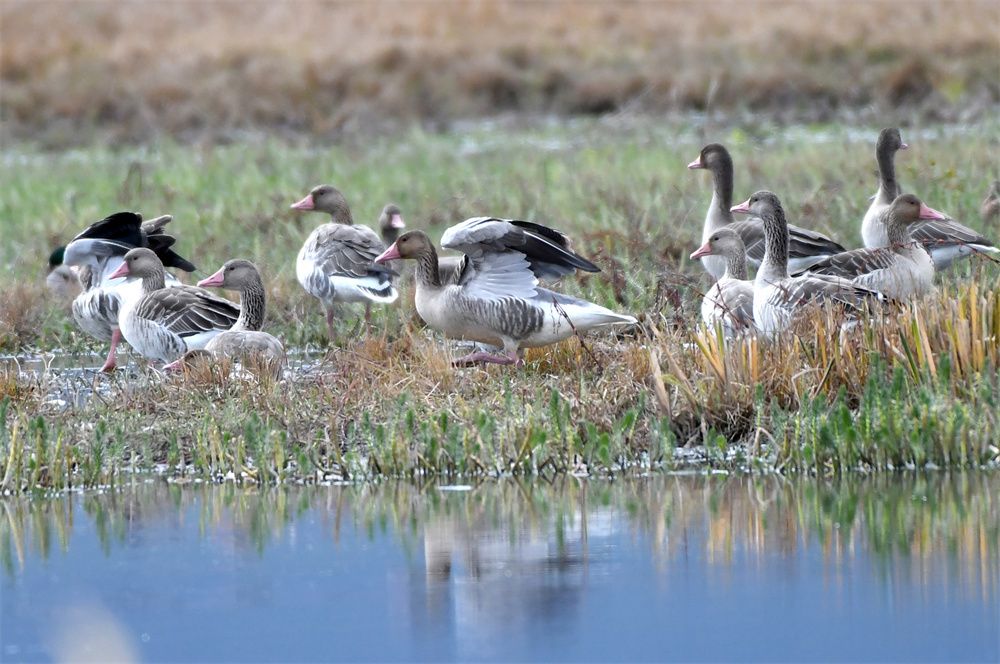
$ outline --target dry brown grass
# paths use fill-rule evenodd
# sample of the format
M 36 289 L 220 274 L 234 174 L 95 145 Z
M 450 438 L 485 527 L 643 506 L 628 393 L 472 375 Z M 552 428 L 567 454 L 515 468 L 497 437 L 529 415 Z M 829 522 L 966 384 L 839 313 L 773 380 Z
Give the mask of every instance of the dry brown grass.
M 4 136 L 76 144 L 96 127 L 120 138 L 140 140 L 161 135 L 215 135 L 243 127 L 326 134 L 392 120 L 435 122 L 507 112 L 601 113 L 626 110 L 745 108 L 816 118 L 872 104 L 885 108 L 988 111 L 1000 98 L 996 74 L 1000 48 L 1000 4 L 987 1 L 938 2 L 608 3 L 510 3 L 487 0 L 466 3 L 50 2 L 33 0 L 0 5 L 0 55 Z

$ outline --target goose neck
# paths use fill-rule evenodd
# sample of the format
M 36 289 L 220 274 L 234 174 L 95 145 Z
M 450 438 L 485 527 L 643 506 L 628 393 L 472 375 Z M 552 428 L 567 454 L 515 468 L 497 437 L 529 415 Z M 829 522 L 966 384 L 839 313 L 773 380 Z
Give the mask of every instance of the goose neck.
M 765 240 L 765 252 L 759 274 L 771 280 L 788 277 L 788 250 L 789 238 L 786 218 L 782 207 L 777 207 L 769 210 L 765 210 L 761 216 Z
M 264 287 L 259 277 L 256 277 L 243 287 L 240 294 L 240 314 L 232 329 L 237 330 L 247 330 L 256 331 L 260 330 L 263 324 L 266 306 L 266 299 Z
M 433 246 L 428 246 L 427 250 L 417 256 L 416 259 L 417 264 L 415 274 L 415 278 L 418 284 L 426 286 L 441 287 L 438 256 L 436 250 Z

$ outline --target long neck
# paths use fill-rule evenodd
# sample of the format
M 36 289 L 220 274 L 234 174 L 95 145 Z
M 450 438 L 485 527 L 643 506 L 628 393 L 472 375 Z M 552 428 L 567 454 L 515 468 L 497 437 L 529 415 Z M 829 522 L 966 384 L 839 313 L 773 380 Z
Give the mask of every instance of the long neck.
M 439 269 L 438 257 L 434 246 L 429 246 L 426 251 L 418 255 L 416 259 L 417 263 L 415 274 L 415 279 L 419 285 L 441 287 Z
M 259 276 L 254 276 L 243 288 L 240 294 L 240 314 L 232 329 L 257 331 L 262 328 L 265 312 L 265 290 Z
M 714 189 L 708 217 L 716 228 L 733 221 L 733 217 L 731 212 L 733 191 L 733 170 L 732 161 L 721 159 L 712 170 Z
M 350 226 L 354 224 L 353 217 L 349 207 L 345 206 L 339 206 L 329 210 L 329 213 L 331 217 L 331 222 Z
M 745 251 L 731 251 L 726 255 L 727 267 L 723 278 L 728 278 L 742 280 L 747 280 L 746 254 Z
M 161 289 L 165 287 L 165 272 L 161 265 L 161 267 L 155 268 L 142 277 L 142 286 L 144 293 L 149 293 Z
M 771 280 L 779 279 L 788 277 L 788 246 L 789 240 L 787 222 L 782 208 L 778 206 L 771 210 L 766 210 L 762 215 L 763 227 L 765 238 L 765 253 L 758 276 Z
M 889 247 L 898 247 L 906 244 L 910 242 L 910 236 L 907 223 L 899 218 L 890 211 L 886 218 L 885 226 L 887 235 L 888 243 Z
M 881 145 L 877 147 L 876 154 L 879 176 L 879 189 L 878 196 L 884 201 L 892 201 L 898 194 L 898 185 L 896 181 L 894 164 L 895 150 L 886 145 Z

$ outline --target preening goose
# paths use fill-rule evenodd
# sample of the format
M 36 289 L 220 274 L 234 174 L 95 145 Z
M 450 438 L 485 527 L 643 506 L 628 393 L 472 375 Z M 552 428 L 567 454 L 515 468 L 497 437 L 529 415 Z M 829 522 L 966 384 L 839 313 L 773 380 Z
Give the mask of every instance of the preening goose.
M 900 194 L 891 204 L 885 214 L 889 245 L 885 247 L 856 249 L 827 257 L 807 270 L 809 274 L 830 275 L 852 280 L 856 284 L 878 291 L 893 299 L 904 299 L 925 294 L 933 290 L 934 264 L 930 256 L 923 246 L 910 237 L 909 226 L 920 220 L 942 220 L 947 218 L 943 214 L 928 207 L 912 194 Z
M 701 308 L 702 320 L 708 328 L 713 329 L 720 324 L 727 337 L 737 336 L 753 329 L 753 282 L 747 280 L 746 253 L 745 247 L 739 235 L 731 229 L 725 227 L 712 234 L 706 242 L 689 257 L 693 260 L 708 256 L 720 256 L 726 260 L 725 272 L 703 297 Z
M 72 314 L 78 326 L 90 335 L 102 341 L 110 341 L 111 346 L 101 371 L 112 371 L 116 368 L 117 347 L 121 337 L 119 326 L 119 313 L 125 301 L 141 298 L 141 288 L 138 282 L 110 276 L 122 265 L 125 254 L 135 247 L 151 248 L 164 265 L 190 272 L 196 269 L 194 265 L 173 251 L 174 237 L 164 234 L 163 229 L 173 219 L 169 214 L 144 222 L 139 214 L 132 212 L 118 212 L 94 223 L 74 238 L 66 247 L 63 258 L 65 264 L 76 267 L 84 291 L 72 301 Z M 164 282 L 169 286 L 181 285 L 176 278 L 167 273 Z
M 325 307 L 329 338 L 334 340 L 334 305 L 339 302 L 365 302 L 365 318 L 369 319 L 371 302 L 391 304 L 399 295 L 392 283 L 393 271 L 387 267 L 374 264 L 374 260 L 386 247 L 375 232 L 365 226 L 355 225 L 348 203 L 340 191 L 329 185 L 320 185 L 291 207 L 297 210 L 324 212 L 330 215 L 331 222 L 320 226 L 312 232 L 298 254 L 296 266 L 297 279 L 307 292 L 321 301 Z
M 933 260 L 936 271 L 946 269 L 957 260 L 976 253 L 989 254 L 1000 254 L 1000 250 L 988 238 L 946 216 L 944 220 L 923 220 L 910 225 L 911 238 L 923 245 Z M 898 128 L 888 128 L 881 131 L 876 146 L 876 157 L 879 174 L 879 189 L 862 222 L 862 234 L 865 247 L 869 248 L 884 247 L 890 244 L 887 227 L 887 215 L 889 206 L 900 192 L 895 176 L 894 159 L 897 151 L 908 147 L 901 139 Z
M 395 204 L 389 202 L 383 209 L 380 215 L 378 223 L 381 237 L 386 247 L 391 244 L 398 238 L 400 233 L 406 226 L 400 208 Z
M 264 319 L 266 294 L 259 272 L 251 261 L 235 259 L 227 262 L 213 275 L 198 282 L 197 287 L 219 287 L 240 292 L 240 314 L 236 322 L 230 329 L 215 336 L 206 343 L 204 350 L 215 355 L 238 359 L 258 356 L 273 361 L 280 361 L 284 356 L 284 350 L 280 341 L 270 334 L 260 331 Z M 165 367 L 165 369 L 172 369 L 189 359 L 187 353 L 183 358 Z
M 439 271 L 437 250 L 423 231 L 406 232 L 376 260 L 380 262 L 399 259 L 414 259 L 417 263 L 415 300 L 417 312 L 426 323 L 451 338 L 471 340 L 503 348 L 504 356 L 477 351 L 457 360 L 456 364 L 476 363 L 521 364 L 522 348 L 548 345 L 600 326 L 636 323 L 636 318 L 616 313 L 598 305 L 538 287 L 538 278 L 563 276 L 578 270 L 597 272 L 599 268 L 570 249 L 567 237 L 558 231 L 528 222 L 477 216 L 445 230 L 441 246 L 465 253 L 460 274 L 454 283 L 443 282 Z
M 714 143 L 705 146 L 697 158 L 687 165 L 689 169 L 708 169 L 713 177 L 713 194 L 703 228 L 702 243 L 706 242 L 720 228 L 729 227 L 739 235 L 745 246 L 748 260 L 755 267 L 760 266 L 765 250 L 763 226 L 758 218 L 735 221 L 731 211 L 733 192 L 733 162 L 728 150 L 720 144 Z M 789 250 L 789 267 L 794 270 L 804 269 L 821 257 L 844 251 L 844 247 L 823 234 L 789 224 L 790 245 Z M 716 279 L 721 278 L 726 268 L 726 259 L 719 255 L 710 254 L 702 256 L 703 267 Z
M 129 250 L 121 265 L 111 278 L 127 277 L 130 281 L 138 280 L 142 297 L 124 300 L 119 316 L 119 323 L 122 335 L 134 349 L 149 360 L 168 363 L 180 358 L 187 350 L 204 348 L 211 339 L 234 325 L 240 317 L 240 309 L 229 301 L 219 298 L 200 288 L 185 286 L 166 288 L 164 266 L 153 251 L 143 248 Z
M 788 230 L 783 209 L 777 195 L 767 191 L 759 191 L 744 202 L 731 208 L 733 212 L 753 213 L 762 219 L 765 237 L 765 255 L 754 282 L 753 308 L 755 325 L 764 335 L 773 336 L 786 329 L 801 310 L 811 302 L 832 302 L 859 313 L 869 301 L 886 299 L 881 293 L 857 285 L 848 280 L 831 276 L 805 274 L 790 278 L 788 271 Z

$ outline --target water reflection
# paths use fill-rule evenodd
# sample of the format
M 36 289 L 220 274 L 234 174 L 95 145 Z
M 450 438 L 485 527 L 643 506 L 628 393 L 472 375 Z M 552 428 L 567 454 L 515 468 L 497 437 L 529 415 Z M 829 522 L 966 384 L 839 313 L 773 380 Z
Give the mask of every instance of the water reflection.
M 209 586 L 232 569 L 252 576 L 219 583 L 236 606 L 277 604 L 301 582 L 301 605 L 330 600 L 321 588 L 342 588 L 365 577 L 367 598 L 384 591 L 392 625 L 378 651 L 346 651 L 343 658 L 414 659 L 520 658 L 526 653 L 537 659 L 632 657 L 655 656 L 657 651 L 594 650 L 587 629 L 599 633 L 606 625 L 592 624 L 607 591 L 618 586 L 625 597 L 614 611 L 673 614 L 684 609 L 665 602 L 692 595 L 739 604 L 742 593 L 774 592 L 779 601 L 793 592 L 822 596 L 832 614 L 856 612 L 860 594 L 879 586 L 870 602 L 922 606 L 932 614 L 936 606 L 968 605 L 985 624 L 996 620 L 1000 564 L 1000 480 L 993 474 L 916 475 L 830 481 L 685 475 L 604 483 L 568 479 L 551 484 L 504 481 L 460 492 L 395 483 L 263 491 L 142 481 L 112 493 L 73 494 L 59 499 L 0 499 L 0 557 L 4 570 L 3 622 L 25 620 L 30 585 L 38 582 L 32 568 L 74 558 L 74 537 L 94 537 L 106 561 L 124 560 L 124 552 L 153 551 L 151 558 L 197 556 L 217 574 L 199 581 Z M 944 650 L 944 654 L 994 657 L 998 649 L 992 636 L 962 637 L 971 651 Z M 679 650 L 678 657 L 727 656 L 710 643 L 707 650 Z M 762 615 L 789 610 L 794 618 L 798 608 L 761 608 Z M 670 638 L 692 638 L 692 647 L 706 647 L 683 630 Z M 291 574 L 301 567 L 284 588 L 276 573 Z M 791 650 L 788 656 L 808 656 L 808 650 Z M 180 546 L 192 539 L 195 553 Z

